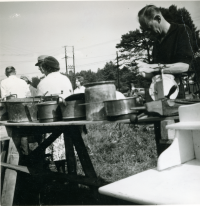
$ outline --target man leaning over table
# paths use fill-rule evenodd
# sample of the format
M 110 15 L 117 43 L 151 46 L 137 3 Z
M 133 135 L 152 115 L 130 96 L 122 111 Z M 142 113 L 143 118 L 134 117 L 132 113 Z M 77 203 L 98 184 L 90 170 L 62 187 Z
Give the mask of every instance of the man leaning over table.
M 141 9 L 138 14 L 138 18 L 141 28 L 143 32 L 147 32 L 156 39 L 153 46 L 153 53 L 152 51 L 153 60 L 152 64 L 148 64 L 140 61 L 136 61 L 137 65 L 137 73 L 145 78 L 150 79 L 155 75 L 160 73 L 160 66 L 164 66 L 163 73 L 166 74 L 171 74 L 175 76 L 175 80 L 179 84 L 178 74 L 188 71 L 192 58 L 193 51 L 192 50 L 192 38 L 191 31 L 188 26 L 184 24 L 180 24 L 170 23 L 165 20 L 160 10 L 156 6 L 152 5 L 148 5 Z M 177 98 L 184 98 L 184 91 L 179 86 L 179 94 Z

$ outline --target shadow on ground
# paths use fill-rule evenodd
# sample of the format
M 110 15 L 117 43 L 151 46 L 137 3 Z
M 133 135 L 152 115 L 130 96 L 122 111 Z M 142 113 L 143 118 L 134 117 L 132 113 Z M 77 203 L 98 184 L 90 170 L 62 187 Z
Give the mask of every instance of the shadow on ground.
M 31 177 L 27 174 L 23 173 L 18 173 L 18 177 L 15 191 L 15 195 L 13 204 L 16 205 L 74 205 L 133 205 L 133 203 L 128 202 L 99 194 L 97 189 L 84 186 L 80 185 L 76 185 L 65 182 L 61 183 L 54 180 L 50 182 L 40 185 L 41 180 Z

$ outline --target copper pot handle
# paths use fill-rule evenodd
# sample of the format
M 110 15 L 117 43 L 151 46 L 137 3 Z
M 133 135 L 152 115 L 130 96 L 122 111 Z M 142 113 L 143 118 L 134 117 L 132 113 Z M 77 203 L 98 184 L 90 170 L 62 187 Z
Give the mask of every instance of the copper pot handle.
M 67 106 L 67 102 L 60 96 L 57 98 L 57 104 L 59 104 L 59 99 L 62 99 L 62 103 L 66 106 Z

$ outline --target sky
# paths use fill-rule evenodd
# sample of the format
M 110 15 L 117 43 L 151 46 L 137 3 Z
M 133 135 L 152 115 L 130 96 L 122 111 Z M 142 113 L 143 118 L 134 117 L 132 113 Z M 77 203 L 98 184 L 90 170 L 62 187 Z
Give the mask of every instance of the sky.
M 137 19 L 137 14 L 140 9 L 149 4 L 153 4 L 159 7 L 163 7 L 167 8 L 173 4 L 180 8 L 185 7 L 190 13 L 196 27 L 200 30 L 200 1 L 109 1 L 30 1 L 20 1 L 4 2 L 0 1 L 0 80 L 6 78 L 4 73 L 6 66 L 14 66 L 17 72 L 17 77 L 22 75 L 30 77 L 42 76 L 35 64 L 39 55 L 49 55 L 54 57 L 60 62 L 61 72 L 66 72 L 65 57 L 65 45 L 66 47 L 68 59 L 67 58 L 68 65 L 73 65 L 72 50 L 72 46 L 74 47 L 75 67 L 77 73 L 83 70 L 91 70 L 96 72 L 98 68 L 102 69 L 107 62 L 115 60 L 117 51 L 116 44 L 120 43 L 121 36 L 139 27 Z

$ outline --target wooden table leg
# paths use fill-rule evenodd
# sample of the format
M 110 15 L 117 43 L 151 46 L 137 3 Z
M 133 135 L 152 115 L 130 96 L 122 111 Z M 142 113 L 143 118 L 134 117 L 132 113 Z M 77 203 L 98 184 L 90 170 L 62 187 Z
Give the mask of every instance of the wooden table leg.
M 66 158 L 67 164 L 68 174 L 72 174 L 77 175 L 77 167 L 76 160 L 74 152 L 73 144 L 72 139 L 74 137 L 71 137 L 70 129 L 66 129 L 68 130 L 65 130 L 64 134 L 65 150 L 66 154 Z
M 77 152 L 78 156 L 82 166 L 84 172 L 87 177 L 97 177 L 97 176 L 92 163 L 86 148 L 83 140 L 82 137 L 81 133 L 78 127 L 79 126 L 70 126 L 71 134 L 73 143 Z
M 154 124 L 155 141 L 156 141 L 157 155 L 159 156 L 161 154 L 161 150 L 159 142 L 160 142 L 161 136 L 161 132 L 160 121 L 156 122 Z
M 170 144 L 162 144 L 161 140 L 162 138 L 162 131 L 163 129 L 161 127 L 161 122 L 159 121 L 157 122 L 155 122 L 154 125 L 155 138 L 157 150 L 157 155 L 159 156 L 164 150 L 168 148 Z
M 6 163 L 7 161 L 8 152 L 9 146 L 9 141 L 11 140 L 3 140 L 5 141 L 1 141 L 1 162 Z M 1 192 L 2 190 L 4 177 L 5 175 L 5 169 L 1 164 Z
M 1 204 L 3 206 L 11 206 L 13 203 L 15 188 L 17 176 L 17 172 L 13 170 L 9 169 L 6 169 L 5 174 L 5 176 L 3 186 Z M 9 148 L 8 152 L 7 163 L 12 164 L 18 165 L 19 159 L 19 152 L 18 152 L 20 149 L 20 138 L 18 133 L 13 129 L 12 138 L 14 139 L 10 139 Z
M 81 132 L 79 128 L 79 126 L 70 126 L 72 140 L 76 150 L 84 172 L 86 177 L 92 178 L 96 178 L 97 180 L 97 176 L 92 163 L 89 155 L 86 148 L 82 137 Z M 99 201 L 99 198 L 98 187 L 90 186 L 91 191 L 92 190 L 96 200 Z
M 66 127 L 66 128 L 63 134 L 64 134 L 65 149 L 67 165 L 68 174 L 71 175 L 77 175 L 77 164 L 75 156 L 73 144 L 72 139 L 73 137 L 70 131 L 70 127 Z M 68 183 L 70 184 L 70 188 L 74 190 L 78 189 L 78 184 L 76 183 Z
M 46 139 L 33 151 L 27 156 L 27 164 L 28 168 L 36 168 L 32 171 L 29 172 L 31 173 L 37 173 L 43 170 L 42 161 L 39 160 L 42 158 L 43 158 L 44 152 L 46 148 L 52 144 L 62 133 L 62 132 L 63 131 L 59 130 L 54 132 Z

